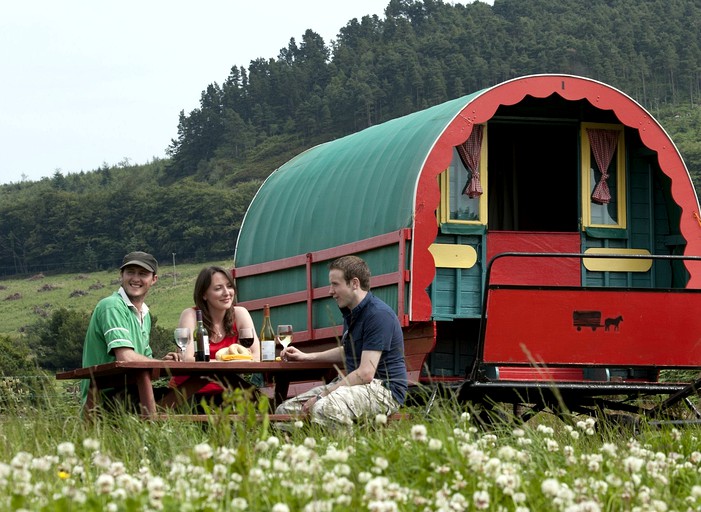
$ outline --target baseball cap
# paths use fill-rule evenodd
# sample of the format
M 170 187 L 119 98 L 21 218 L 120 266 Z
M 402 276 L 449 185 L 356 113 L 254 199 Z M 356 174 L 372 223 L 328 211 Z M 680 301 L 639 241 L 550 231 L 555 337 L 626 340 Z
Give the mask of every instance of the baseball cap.
M 145 252 L 136 251 L 128 254 L 124 257 L 122 265 L 120 266 L 120 270 L 129 265 L 137 265 L 142 267 L 147 270 L 157 275 L 158 263 L 154 256 Z

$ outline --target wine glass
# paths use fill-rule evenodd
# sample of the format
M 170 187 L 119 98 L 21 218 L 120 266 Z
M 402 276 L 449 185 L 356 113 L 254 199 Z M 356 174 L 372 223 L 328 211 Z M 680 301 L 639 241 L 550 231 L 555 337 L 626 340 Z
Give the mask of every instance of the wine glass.
M 179 348 L 180 348 L 181 354 L 184 354 L 190 337 L 190 329 L 186 327 L 181 328 L 175 328 L 174 335 L 175 341 Z
M 254 330 L 251 328 L 239 328 L 238 343 L 245 348 L 249 348 L 253 345 L 254 339 Z
M 293 340 L 293 330 L 292 325 L 286 324 L 282 324 L 277 326 L 277 332 L 278 342 L 282 345 L 283 349 L 287 347 Z

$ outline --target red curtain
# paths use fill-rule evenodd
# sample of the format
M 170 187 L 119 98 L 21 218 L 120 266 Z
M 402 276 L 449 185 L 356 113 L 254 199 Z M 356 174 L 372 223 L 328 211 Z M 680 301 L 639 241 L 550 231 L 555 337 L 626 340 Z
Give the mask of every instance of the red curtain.
M 609 176 L 608 169 L 612 158 L 617 146 L 619 132 L 615 130 L 593 129 L 587 129 L 588 138 L 597 164 L 601 173 L 600 179 L 596 184 L 591 197 L 593 202 L 600 204 L 607 204 L 611 201 L 611 196 L 607 181 Z
M 462 193 L 472 199 L 480 196 L 484 193 L 481 184 L 479 170 L 483 132 L 483 125 L 474 125 L 472 132 L 467 140 L 463 143 L 457 146 L 456 148 L 461 159 L 466 168 L 471 172 L 471 177 L 468 181 L 463 189 Z

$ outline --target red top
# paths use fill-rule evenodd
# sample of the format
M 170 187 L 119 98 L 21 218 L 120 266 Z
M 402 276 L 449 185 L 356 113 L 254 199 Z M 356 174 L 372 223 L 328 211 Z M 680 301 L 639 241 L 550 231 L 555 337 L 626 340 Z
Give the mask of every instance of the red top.
M 236 325 L 234 322 L 234 334 L 225 337 L 220 341 L 216 343 L 210 343 L 210 357 L 214 358 L 217 351 L 221 349 L 238 343 L 238 330 L 236 329 Z M 218 394 L 222 392 L 223 388 L 214 382 L 210 382 L 197 392 L 199 394 Z M 176 387 L 181 385 L 190 377 L 186 376 L 177 376 L 170 379 L 169 386 L 172 387 Z

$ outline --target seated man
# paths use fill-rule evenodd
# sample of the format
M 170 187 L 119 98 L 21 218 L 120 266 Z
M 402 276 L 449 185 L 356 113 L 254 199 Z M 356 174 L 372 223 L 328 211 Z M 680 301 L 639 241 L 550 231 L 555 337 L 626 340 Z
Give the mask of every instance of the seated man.
M 344 316 L 344 332 L 341 346 L 319 353 L 305 353 L 290 345 L 281 352 L 282 360 L 312 360 L 345 363 L 347 374 L 336 379 L 328 385 L 316 387 L 282 403 L 275 411 L 279 414 L 309 413 L 313 422 L 328 426 L 336 424 L 349 425 L 361 417 L 373 417 L 378 414 L 389 415 L 397 411 L 404 402 L 408 386 L 404 350 L 403 333 L 396 313 L 386 304 L 370 292 L 370 271 L 367 265 L 361 258 L 354 256 L 344 256 L 332 262 L 329 268 L 330 294 L 336 301 Z
M 150 345 L 151 318 L 149 310 L 144 301 L 149 290 L 157 281 L 158 262 L 151 254 L 137 251 L 126 255 L 120 268 L 120 277 L 121 287 L 111 295 L 99 301 L 93 312 L 84 341 L 82 365 L 86 367 L 116 361 L 126 361 L 149 360 L 153 357 Z M 86 405 L 90 384 L 89 379 L 82 380 L 82 401 Z M 171 351 L 163 359 L 179 360 L 179 354 Z

